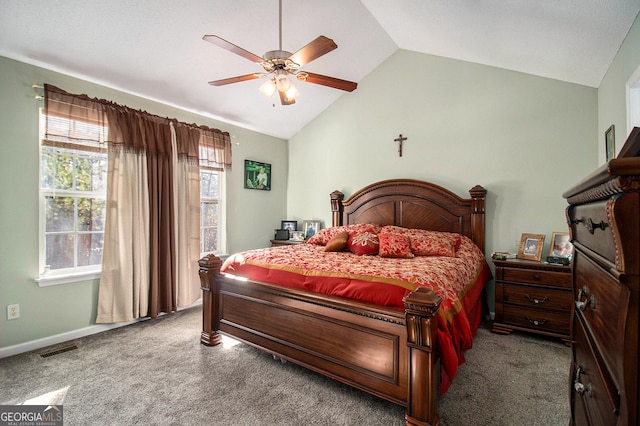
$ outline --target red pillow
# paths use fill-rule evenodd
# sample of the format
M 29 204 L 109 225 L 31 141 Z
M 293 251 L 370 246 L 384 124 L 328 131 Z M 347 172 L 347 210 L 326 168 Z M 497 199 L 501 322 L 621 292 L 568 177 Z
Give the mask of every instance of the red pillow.
M 309 243 L 319 245 L 325 245 L 333 238 L 338 234 L 342 232 L 346 231 L 346 228 L 342 226 L 336 226 L 338 227 L 333 227 L 322 229 L 315 234 L 306 241 Z
M 347 248 L 356 255 L 371 255 L 377 254 L 380 246 L 378 235 L 374 232 L 370 231 L 364 231 L 362 232 L 350 232 L 347 244 Z
M 410 238 L 411 251 L 414 255 L 421 256 L 440 256 L 455 257 L 456 250 L 460 243 L 460 238 L 459 234 L 455 234 L 436 231 L 429 231 L 417 229 L 410 229 L 406 231 Z
M 400 227 L 383 227 L 378 235 L 379 237 L 380 245 L 378 254 L 382 257 L 407 258 L 412 258 L 413 254 L 411 251 L 410 240 L 409 236 Z

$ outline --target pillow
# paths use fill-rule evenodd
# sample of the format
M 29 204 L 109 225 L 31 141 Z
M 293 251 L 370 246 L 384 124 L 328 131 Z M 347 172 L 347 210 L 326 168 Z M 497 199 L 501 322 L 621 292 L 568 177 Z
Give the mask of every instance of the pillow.
M 349 232 L 347 246 L 350 251 L 357 255 L 374 255 L 378 253 L 380 242 L 377 233 L 365 230 L 361 232 Z
M 336 226 L 338 227 L 333 227 L 322 229 L 306 241 L 309 243 L 319 245 L 325 245 L 334 237 L 341 232 L 346 231 L 346 228 L 343 226 Z
M 343 231 L 336 234 L 326 245 L 324 251 L 329 252 L 335 252 L 343 250 L 347 245 L 347 241 L 349 238 L 349 234 L 347 231 Z
M 413 254 L 411 251 L 410 241 L 409 237 L 403 228 L 392 226 L 384 226 L 378 235 L 380 244 L 378 254 L 382 257 L 407 258 L 412 258 Z
M 435 231 L 429 231 L 417 229 L 408 229 L 407 234 L 409 234 L 411 250 L 414 255 L 421 256 L 438 256 L 455 257 L 455 253 L 460 243 L 460 235 L 450 233 Z

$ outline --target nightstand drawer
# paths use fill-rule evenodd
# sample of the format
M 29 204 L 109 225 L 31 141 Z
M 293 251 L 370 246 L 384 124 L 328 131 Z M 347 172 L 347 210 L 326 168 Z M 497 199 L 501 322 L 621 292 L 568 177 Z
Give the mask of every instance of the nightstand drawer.
M 561 310 L 570 312 L 573 304 L 573 299 L 571 291 L 555 290 L 550 288 L 522 285 L 514 285 L 505 283 L 503 290 L 503 299 L 504 303 L 514 304 L 539 309 L 544 309 Z
M 523 327 L 534 330 L 564 334 L 568 334 L 570 327 L 570 313 L 556 312 L 518 306 L 504 305 L 504 323 Z
M 504 268 L 503 270 L 501 279 L 505 281 L 521 283 L 527 283 L 562 287 L 570 289 L 572 286 L 572 275 L 563 272 L 543 271 L 532 269 L 526 269 Z

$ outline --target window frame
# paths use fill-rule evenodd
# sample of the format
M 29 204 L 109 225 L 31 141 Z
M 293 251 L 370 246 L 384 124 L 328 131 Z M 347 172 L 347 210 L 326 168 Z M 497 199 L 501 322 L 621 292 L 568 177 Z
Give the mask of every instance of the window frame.
M 92 152 L 101 155 L 106 155 L 106 150 L 88 146 L 86 150 L 69 147 L 55 146 L 64 144 L 53 141 L 47 141 L 44 135 L 44 122 L 46 115 L 44 108 L 39 108 L 39 133 L 38 156 L 38 203 L 39 217 L 38 236 L 39 256 L 38 269 L 39 273 L 35 281 L 40 287 L 45 286 L 98 279 L 101 272 L 101 264 L 71 267 L 54 270 L 49 270 L 46 265 L 46 240 L 47 236 L 46 225 L 46 200 L 48 196 L 55 195 L 71 196 L 75 198 L 91 198 L 106 199 L 106 186 L 104 193 L 93 191 L 80 192 L 74 189 L 42 189 L 42 166 L 43 148 L 47 147 L 55 150 L 86 151 L 90 157 Z M 74 263 L 77 263 L 77 241 L 74 241 Z M 85 232 L 79 231 L 75 225 L 73 234 L 82 234 Z M 77 220 L 77 212 L 74 212 L 74 221 Z

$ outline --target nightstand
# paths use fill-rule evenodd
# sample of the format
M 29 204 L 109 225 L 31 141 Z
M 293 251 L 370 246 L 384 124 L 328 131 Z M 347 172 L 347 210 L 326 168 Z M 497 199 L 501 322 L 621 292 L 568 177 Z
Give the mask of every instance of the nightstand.
M 270 240 L 272 247 L 281 246 L 294 245 L 302 243 L 302 241 L 282 240 L 277 240 L 273 239 L 271 240 Z
M 573 309 L 572 278 L 572 265 L 549 264 L 533 261 L 515 259 L 506 261 L 493 260 L 495 267 L 495 318 L 491 331 L 501 334 L 508 334 L 514 330 L 518 330 L 562 338 L 566 344 L 570 344 L 570 328 Z

